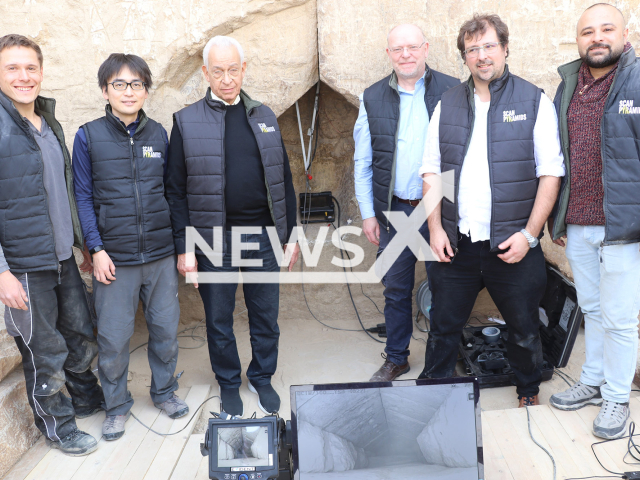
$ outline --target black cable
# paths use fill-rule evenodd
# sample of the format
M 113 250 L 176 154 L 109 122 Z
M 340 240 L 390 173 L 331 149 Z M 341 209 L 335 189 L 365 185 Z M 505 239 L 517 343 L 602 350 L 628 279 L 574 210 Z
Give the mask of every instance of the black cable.
M 217 395 L 210 397 L 201 403 L 195 411 L 193 415 L 185 425 L 183 428 L 178 431 L 171 433 L 161 433 L 154 430 L 150 427 L 146 425 L 132 413 L 131 414 L 132 417 L 139 422 L 142 426 L 146 428 L 150 431 L 160 436 L 168 436 L 175 435 L 184 431 L 191 422 L 196 416 L 196 414 L 202 407 L 205 403 L 214 398 L 221 398 Z
M 553 480 L 556 480 L 556 463 L 554 458 L 550 452 L 534 439 L 531 429 L 530 415 L 528 406 L 525 406 L 527 415 L 527 419 L 529 435 L 533 442 L 549 456 L 552 462 L 553 466 Z
M 626 477 L 618 475 L 613 476 L 609 475 L 604 475 L 606 476 L 598 476 L 578 477 L 574 477 L 564 479 L 566 480 L 584 480 L 592 479 L 613 478 L 626 478 Z

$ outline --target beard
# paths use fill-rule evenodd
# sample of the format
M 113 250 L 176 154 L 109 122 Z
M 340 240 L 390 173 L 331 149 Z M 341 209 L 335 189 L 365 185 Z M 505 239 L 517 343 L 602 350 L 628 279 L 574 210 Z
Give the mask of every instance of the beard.
M 619 48 L 620 49 L 613 50 L 611 46 L 606 44 L 596 44 L 591 46 L 590 46 L 582 57 L 583 61 L 591 68 L 603 68 L 611 66 L 617 63 L 624 50 L 624 45 Z M 593 48 L 605 48 L 609 50 L 607 54 L 594 57 L 590 56 L 589 53 Z
M 420 67 L 419 62 L 414 69 L 408 72 L 404 72 L 399 69 L 395 72 L 398 76 L 408 80 L 416 77 L 420 69 Z

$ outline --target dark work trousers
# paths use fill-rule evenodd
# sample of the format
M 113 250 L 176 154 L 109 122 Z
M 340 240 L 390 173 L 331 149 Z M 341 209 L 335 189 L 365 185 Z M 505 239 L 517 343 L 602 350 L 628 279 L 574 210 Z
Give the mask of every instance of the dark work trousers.
M 172 255 L 146 264 L 116 267 L 115 280 L 108 284 L 99 283 L 94 277 L 94 290 L 95 306 L 98 319 L 98 371 L 105 396 L 105 410 L 107 415 L 125 415 L 134 403 L 127 386 L 130 340 L 134 332 L 136 311 L 141 300 L 149 334 L 148 359 L 152 376 L 151 380 L 150 395 L 154 403 L 161 403 L 171 398 L 174 391 L 178 389 L 178 382 L 174 375 L 178 356 L 177 334 L 180 312 L 178 297 L 178 274 L 175 255 Z
M 5 307 L 5 321 L 8 332 L 13 336 L 22 356 L 28 401 L 33 411 L 36 426 L 45 436 L 54 441 L 60 440 L 76 429 L 75 415 L 87 413 L 102 404 L 103 394 L 96 377 L 91 371 L 91 363 L 97 353 L 97 345 L 81 278 L 74 256 L 60 263 L 61 271 L 42 271 L 15 275 L 22 284 L 29 299 L 27 311 Z M 65 383 L 71 399 L 67 398 L 61 391 Z
M 200 283 L 198 288 L 204 304 L 206 320 L 208 345 L 211 365 L 221 389 L 239 388 L 241 384 L 241 365 L 233 329 L 235 301 L 237 283 Z M 252 358 L 247 371 L 247 377 L 254 386 L 262 386 L 270 383 L 277 366 L 278 347 L 280 331 L 277 322 L 279 307 L 279 283 L 248 283 L 244 282 L 243 287 L 245 303 L 248 312 Z M 241 234 L 242 243 L 259 243 L 259 250 L 242 250 L 240 257 L 244 259 L 262 259 L 262 267 L 244 267 L 232 266 L 232 250 L 231 231 L 226 231 L 226 247 L 222 266 L 214 266 L 206 256 L 197 255 L 198 272 L 278 272 L 280 268 L 277 263 L 268 235 L 264 229 L 261 234 Z
M 469 318 L 479 292 L 486 287 L 508 327 L 507 355 L 516 379 L 517 392 L 520 397 L 538 395 L 541 378 L 542 352 L 539 331 L 539 305 L 546 287 L 545 261 L 540 245 L 530 250 L 519 263 L 507 264 L 497 256 L 500 252 L 490 252 L 490 241 L 472 242 L 469 236 L 459 234 L 458 251 L 452 264 L 433 262 L 430 271 L 433 299 L 430 328 L 425 357 L 425 367 L 420 378 L 434 378 L 451 377 L 454 372 L 462 330 Z
M 417 259 L 410 248 L 406 247 L 382 279 L 384 287 L 385 306 L 384 311 L 387 337 L 385 351 L 388 360 L 397 365 L 406 365 L 409 354 L 409 345 L 413 331 L 413 315 L 412 311 L 413 299 L 413 292 L 415 280 L 415 266 Z M 384 226 L 380 224 L 380 240 L 378 255 L 380 255 L 395 235 L 396 231 L 391 222 L 389 232 Z M 391 205 L 391 211 L 402 211 L 409 217 L 415 209 L 410 205 L 399 202 L 394 198 Z M 429 242 L 429 235 L 427 221 L 419 230 L 427 242 Z M 427 274 L 429 272 L 431 261 L 426 261 Z M 429 276 L 429 285 L 432 283 Z

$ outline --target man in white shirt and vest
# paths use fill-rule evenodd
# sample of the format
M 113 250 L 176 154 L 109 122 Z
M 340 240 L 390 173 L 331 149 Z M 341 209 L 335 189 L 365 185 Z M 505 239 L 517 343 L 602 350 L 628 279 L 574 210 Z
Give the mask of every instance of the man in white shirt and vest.
M 521 406 L 537 404 L 543 357 L 539 333 L 538 306 L 546 287 L 545 259 L 538 240 L 556 199 L 564 169 L 557 128 L 557 117 L 551 101 L 541 89 L 510 73 L 506 62 L 509 52 L 507 25 L 496 15 L 476 15 L 461 26 L 458 38 L 458 48 L 471 74 L 469 80 L 445 93 L 435 111 L 428 131 L 421 174 L 425 180 L 424 195 L 430 189 L 428 177 L 453 170 L 455 175 L 455 193 L 453 202 L 443 197 L 441 207 L 430 213 L 428 221 L 432 248 L 438 259 L 429 269 L 433 295 L 431 330 L 426 348 L 425 367 L 419 378 L 451 377 L 454 372 L 461 332 L 469 318 L 478 293 L 486 287 L 508 326 L 507 353 L 514 375 Z

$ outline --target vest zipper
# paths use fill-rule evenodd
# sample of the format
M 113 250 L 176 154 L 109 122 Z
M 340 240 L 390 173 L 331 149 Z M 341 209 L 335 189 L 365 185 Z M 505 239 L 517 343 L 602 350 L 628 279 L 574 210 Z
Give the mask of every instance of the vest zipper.
M 136 198 L 137 214 L 137 219 L 139 236 L 138 241 L 139 245 L 141 262 L 145 263 L 144 255 L 143 251 L 144 245 L 144 241 L 142 229 L 141 207 L 140 200 L 140 196 L 138 187 L 137 176 L 137 171 L 135 159 L 134 144 L 133 138 L 129 136 L 130 142 L 130 147 L 132 162 L 133 173 L 134 189 L 135 194 Z
M 225 161 L 226 163 L 225 150 L 225 127 L 227 107 L 223 105 L 223 116 L 221 124 L 222 132 L 221 138 L 222 140 L 222 154 L 221 158 L 222 182 L 222 236 L 223 255 L 227 252 L 226 231 L 226 200 L 225 196 L 226 180 Z M 213 239 L 214 249 L 215 247 L 215 240 Z
M 59 286 L 61 283 L 61 271 L 62 267 L 60 262 L 58 260 L 57 269 L 58 274 L 58 278 L 57 282 Z

